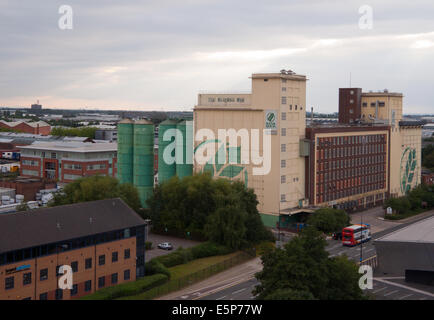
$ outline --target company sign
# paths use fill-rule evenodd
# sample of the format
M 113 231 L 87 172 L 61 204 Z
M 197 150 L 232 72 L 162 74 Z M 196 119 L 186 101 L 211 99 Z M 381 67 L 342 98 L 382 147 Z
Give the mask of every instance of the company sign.
M 277 111 L 273 110 L 269 110 L 265 112 L 265 125 L 266 133 L 269 134 L 273 135 L 277 135 Z

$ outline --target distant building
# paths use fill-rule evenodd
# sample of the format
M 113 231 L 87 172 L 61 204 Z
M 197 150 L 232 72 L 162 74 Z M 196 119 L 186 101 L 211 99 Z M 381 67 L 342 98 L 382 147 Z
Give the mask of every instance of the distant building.
M 41 105 L 37 103 L 36 104 L 32 104 L 31 106 L 31 110 L 42 110 L 42 105 Z
M 27 211 L 0 215 L 0 300 L 66 300 L 79 298 L 103 288 L 132 281 L 144 276 L 145 250 L 145 221 L 121 200 L 117 198 L 32 210 L 30 215 Z M 58 289 L 59 269 L 62 265 L 71 266 L 73 273 L 73 289 Z
M 100 140 L 117 141 L 117 130 L 116 128 L 114 129 L 97 129 L 95 132 L 95 138 L 96 140 Z
M 2 120 L 0 120 L 0 127 L 3 128 L 16 130 L 25 133 L 34 134 L 49 135 L 51 131 L 51 126 L 45 122 L 43 121 L 32 122 L 24 121 L 19 121 L 9 122 Z
M 62 182 L 71 182 L 79 178 L 98 174 L 111 176 L 115 177 L 117 171 L 116 167 L 117 157 L 117 143 L 98 143 L 76 142 L 66 142 L 55 141 L 51 142 L 42 142 L 20 147 L 21 153 L 21 163 L 20 172 L 22 176 L 38 177 L 55 180 Z

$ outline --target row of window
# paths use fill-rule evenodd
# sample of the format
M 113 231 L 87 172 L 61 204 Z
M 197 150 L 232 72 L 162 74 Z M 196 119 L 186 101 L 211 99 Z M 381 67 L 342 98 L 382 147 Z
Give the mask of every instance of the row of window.
M 375 155 L 377 156 L 365 157 L 361 157 L 348 159 L 344 159 L 329 161 L 318 161 L 318 172 L 333 170 L 338 169 L 353 169 L 357 167 L 366 166 L 385 166 L 385 155 Z
M 354 146 L 335 148 L 326 149 L 322 149 L 318 150 L 318 159 L 324 159 L 354 156 L 369 155 L 381 153 L 385 153 L 385 144 L 369 144 L 371 145 Z
M 379 101 L 379 107 L 383 107 L 385 106 L 385 102 L 381 101 Z M 363 107 L 367 107 L 368 105 L 368 103 L 367 102 L 363 102 L 362 105 Z M 373 107 L 377 106 L 376 105 L 376 102 L 371 102 L 370 106 Z
M 328 182 L 350 178 L 359 178 L 364 179 L 370 176 L 368 175 L 373 175 L 377 177 L 381 180 L 385 175 L 385 165 L 376 165 L 374 166 L 370 166 L 360 167 L 348 169 L 332 171 L 323 173 L 317 173 L 317 181 L 321 183 L 324 182 Z
M 84 284 L 84 291 L 89 293 L 92 289 L 92 280 L 87 280 Z M 58 300 L 62 300 L 63 298 L 63 290 L 61 289 L 56 289 L 55 294 L 55 299 Z M 111 284 L 115 286 L 118 282 L 118 273 L 114 273 L 112 274 L 111 275 Z M 98 288 L 104 288 L 106 284 L 105 283 L 105 277 L 103 276 L 98 278 Z M 78 285 L 74 284 L 72 290 L 71 288 L 70 293 L 71 297 L 77 296 L 78 292 Z M 130 280 L 131 275 L 129 269 L 125 270 L 124 271 L 124 279 L 125 281 Z M 39 300 L 47 300 L 48 298 L 48 293 L 43 293 L 39 295 Z
M 286 183 L 286 175 L 281 175 L 281 183 Z M 294 177 L 292 182 L 298 182 L 299 180 L 299 178 L 298 177 Z
M 246 100 L 243 98 L 237 97 L 236 99 L 232 97 L 226 97 L 222 98 L 221 97 L 217 98 L 218 103 L 219 102 L 225 102 L 223 103 L 231 102 L 235 102 L 242 103 Z M 209 97 L 208 100 L 208 102 L 213 103 L 216 101 L 216 98 L 214 97 Z
M 373 191 L 383 189 L 384 189 L 385 186 L 383 181 L 382 183 L 373 184 L 350 188 L 338 191 L 334 191 L 322 193 L 317 193 L 317 203 L 319 203 L 331 201 L 339 199 L 346 197 Z
M 14 288 L 14 276 L 5 278 L 5 288 L 6 290 Z M 32 280 L 32 273 L 23 273 L 23 285 L 31 284 Z M 40 281 L 44 281 L 48 279 L 48 268 L 40 269 Z M 92 268 L 92 258 L 86 258 L 85 261 L 85 270 Z M 78 261 L 73 261 L 70 265 L 73 272 L 78 272 Z M 98 258 L 98 265 L 100 266 L 105 265 L 105 255 L 100 255 Z M 124 249 L 124 259 L 130 259 L 130 249 Z M 118 261 L 118 252 L 112 252 L 112 261 L 113 263 Z M 56 266 L 56 276 L 61 276 L 60 270 L 60 266 Z
M 303 110 L 303 107 L 301 106 L 298 107 L 297 105 L 294 106 L 294 110 L 292 105 L 289 105 L 289 110 L 292 111 Z M 287 113 L 285 112 L 281 112 L 281 120 L 287 120 L 287 116 L 286 118 Z M 283 103 L 286 104 L 286 103 L 287 102 Z
M 26 160 L 22 160 L 22 165 L 33 166 L 38 166 L 39 164 L 39 162 L 38 161 L 25 159 Z
M 382 134 L 376 134 L 374 135 L 366 135 L 346 136 L 319 138 L 317 140 L 317 145 L 320 147 L 327 147 L 339 145 L 357 144 L 372 143 L 376 143 L 385 142 L 386 135 Z

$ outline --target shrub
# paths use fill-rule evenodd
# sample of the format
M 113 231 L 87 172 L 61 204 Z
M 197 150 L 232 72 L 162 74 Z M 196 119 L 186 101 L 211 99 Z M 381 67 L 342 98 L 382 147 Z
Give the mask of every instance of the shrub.
M 151 250 L 152 248 L 152 242 L 148 241 L 146 241 L 145 244 L 145 249 L 147 250 Z
M 181 264 L 183 264 L 193 260 L 193 256 L 190 249 L 184 249 L 181 247 L 175 251 L 169 254 L 158 257 L 153 259 L 158 261 L 168 268 Z
M 145 275 L 163 274 L 166 275 L 170 280 L 171 275 L 170 272 L 161 262 L 154 259 L 152 259 L 152 260 L 145 264 Z
M 227 247 L 211 242 L 205 242 L 191 248 L 192 255 L 194 259 L 196 259 L 208 257 L 212 256 L 229 254 L 229 253 L 233 252 L 233 250 Z
M 93 294 L 85 296 L 81 299 L 88 300 L 112 300 L 121 297 L 127 296 L 136 295 L 153 288 L 163 284 L 168 281 L 168 276 L 164 274 L 154 274 L 156 275 L 147 276 L 136 281 L 122 284 L 116 286 L 103 289 L 97 291 Z

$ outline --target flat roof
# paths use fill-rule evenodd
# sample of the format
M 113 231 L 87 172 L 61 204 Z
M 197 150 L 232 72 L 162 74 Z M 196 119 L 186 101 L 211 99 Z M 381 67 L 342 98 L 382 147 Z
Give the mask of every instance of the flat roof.
M 145 221 L 121 199 L 115 198 L 88 202 L 84 202 L 61 206 L 37 209 L 27 211 L 5 214 L 0 214 L 0 253 L 68 240 L 101 233 L 144 225 Z
M 74 142 L 56 141 L 51 142 L 36 142 L 30 145 L 26 146 L 19 146 L 20 149 L 37 150 L 59 151 L 74 152 L 84 153 L 91 152 L 104 152 L 117 151 L 117 142 L 107 143 L 102 143 L 80 142 Z
M 432 217 L 419 221 L 408 226 L 391 233 L 375 241 L 384 242 L 411 242 L 434 243 L 434 215 Z

